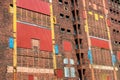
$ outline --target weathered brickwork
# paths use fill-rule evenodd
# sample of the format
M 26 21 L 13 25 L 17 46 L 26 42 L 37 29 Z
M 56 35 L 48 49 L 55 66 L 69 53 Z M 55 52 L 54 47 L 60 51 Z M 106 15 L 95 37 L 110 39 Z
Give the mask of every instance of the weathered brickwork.
M 29 36 L 32 37 L 28 40 L 30 40 L 29 48 L 27 47 L 17 47 L 17 80 L 55 80 L 56 77 L 57 79 L 58 80 L 118 80 L 120 79 L 119 74 L 120 76 L 120 36 L 119 38 L 120 32 L 120 18 L 119 20 L 120 12 L 119 13 L 120 6 L 120 2 L 116 0 L 115 1 L 111 0 L 88 0 L 52 0 L 54 20 L 55 18 L 56 22 L 54 25 L 55 31 L 55 45 L 57 45 L 59 50 L 59 52 L 56 56 L 56 60 L 57 68 L 55 71 L 54 68 L 53 55 L 52 50 L 46 51 L 48 50 L 41 50 L 41 39 L 37 37 L 40 36 L 37 32 L 35 33 L 33 38 L 31 33 Z M 14 13 L 10 11 L 10 7 L 14 7 L 13 6 L 12 0 L 1 0 L 0 3 L 0 8 L 1 6 L 0 13 L 0 80 L 13 80 L 13 49 L 9 49 L 9 38 L 13 36 L 13 15 Z M 28 25 L 30 27 L 36 27 L 42 29 L 46 29 L 50 31 L 51 31 L 50 15 L 31 10 L 17 6 L 17 23 Z M 112 53 L 116 56 L 116 63 L 113 63 Z M 49 3 L 49 0 L 39 0 L 41 1 Z M 48 39 L 48 35 L 43 34 L 44 37 L 45 35 Z M 26 36 L 25 34 L 23 35 L 19 35 L 25 37 Z M 25 40 L 27 40 L 28 38 L 27 36 Z M 20 42 L 19 42 L 19 44 L 24 44 Z M 50 48 L 52 47 L 48 46 L 46 47 Z M 117 79 L 116 76 L 116 72 L 117 74 Z M 27 31 L 26 29 L 26 33 L 27 35 Z M 45 43 L 45 45 L 49 45 L 47 44 Z M 109 34 L 110 31 L 110 36 Z

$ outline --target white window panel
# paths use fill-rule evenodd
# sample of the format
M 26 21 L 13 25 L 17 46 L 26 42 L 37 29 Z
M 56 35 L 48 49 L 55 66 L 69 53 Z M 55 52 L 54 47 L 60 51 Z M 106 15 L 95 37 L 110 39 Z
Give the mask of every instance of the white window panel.
M 64 64 L 68 64 L 68 58 L 65 58 L 64 60 Z
M 70 59 L 70 64 L 74 65 L 74 60 L 72 59 Z
M 68 67 L 64 67 L 64 73 L 65 77 L 69 77 L 70 76 L 69 72 L 69 68 Z
M 75 68 L 73 67 L 70 68 L 71 76 L 72 77 L 76 77 L 75 74 Z

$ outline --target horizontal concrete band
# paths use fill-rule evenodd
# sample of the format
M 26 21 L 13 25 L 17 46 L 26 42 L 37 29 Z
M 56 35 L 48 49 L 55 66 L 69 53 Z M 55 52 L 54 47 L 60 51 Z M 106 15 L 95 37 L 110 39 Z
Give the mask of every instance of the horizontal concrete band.
M 97 37 L 93 36 L 89 36 L 89 37 L 94 38 L 105 41 L 109 41 L 109 40 Z
M 47 29 L 52 30 L 50 28 L 46 28 L 46 26 L 42 26 L 32 23 L 21 21 L 17 20 L 17 22 L 24 24 L 25 24 L 38 27 Z
M 117 67 L 109 66 L 97 65 L 90 65 L 89 67 L 91 68 L 104 70 L 116 70 L 117 72 L 118 68 Z
M 46 69 L 36 68 L 24 67 L 19 67 L 18 65 L 17 70 L 17 72 L 30 73 L 45 73 L 54 74 L 54 70 L 52 69 Z M 7 72 L 9 73 L 13 73 L 13 66 L 7 66 Z

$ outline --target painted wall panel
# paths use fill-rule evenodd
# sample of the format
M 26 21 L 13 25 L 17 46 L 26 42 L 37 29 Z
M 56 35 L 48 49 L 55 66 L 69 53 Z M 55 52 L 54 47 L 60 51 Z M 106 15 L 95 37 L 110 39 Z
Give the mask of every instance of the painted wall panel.
M 17 0 L 17 6 L 23 8 L 27 9 L 38 12 L 48 15 L 50 15 L 50 12 L 49 3 L 39 0 Z
M 83 18 L 86 19 L 87 18 L 87 14 L 86 11 L 83 11 Z
M 88 59 L 90 60 L 90 64 L 94 64 L 93 63 L 92 53 L 91 50 L 88 50 Z
M 34 79 L 33 75 L 29 75 L 28 78 L 28 80 L 34 80 Z
M 20 23 L 18 21 L 17 26 L 17 46 L 23 48 L 32 48 L 32 39 L 36 39 L 39 40 L 40 44 L 40 50 L 48 51 L 52 51 L 52 43 L 51 34 L 51 30 L 47 29 L 34 26 L 26 24 Z
M 120 52 L 117 52 L 117 59 L 120 60 Z
M 64 51 L 72 51 L 72 46 L 70 42 L 68 41 L 63 41 L 63 45 Z
M 63 70 L 61 69 L 57 69 L 56 71 L 56 75 L 58 78 L 62 78 L 63 76 Z
M 112 58 L 112 60 L 113 66 L 116 62 L 116 57 L 113 53 Z
M 56 55 L 60 54 L 59 53 L 59 47 L 57 43 L 54 48 L 55 50 Z
M 111 25 L 111 23 L 109 19 L 107 19 L 107 24 L 109 28 Z
M 102 48 L 109 49 L 109 42 L 107 41 L 102 40 L 94 38 L 91 38 L 91 42 L 92 46 L 98 47 Z
M 14 47 L 14 38 L 10 37 L 9 40 L 9 48 L 13 49 Z

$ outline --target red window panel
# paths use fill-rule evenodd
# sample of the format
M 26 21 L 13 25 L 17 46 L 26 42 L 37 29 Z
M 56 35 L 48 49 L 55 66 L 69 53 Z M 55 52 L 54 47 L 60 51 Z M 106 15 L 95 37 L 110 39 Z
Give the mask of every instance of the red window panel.
M 107 24 L 110 28 L 111 23 L 109 19 L 107 19 Z
M 119 61 L 120 59 L 120 52 L 117 52 L 117 57 Z
M 109 42 L 107 41 L 102 40 L 94 38 L 91 38 L 91 42 L 92 46 L 98 47 L 102 48 L 109 49 Z
M 33 75 L 29 75 L 28 78 L 28 80 L 34 80 L 34 76 Z
M 107 80 L 110 80 L 110 76 L 107 76 Z
M 63 41 L 63 45 L 64 51 L 68 51 L 68 52 L 72 51 L 72 47 L 71 42 L 67 41 Z
M 57 78 L 63 78 L 63 70 L 62 69 L 58 69 L 55 71 Z
M 87 17 L 86 11 L 83 11 L 83 18 L 86 19 Z
M 51 34 L 51 30 L 47 29 L 34 26 L 26 24 L 20 23 L 18 21 L 17 26 L 17 47 L 26 48 L 32 48 L 32 39 L 36 39 L 39 40 L 40 43 L 39 44 L 40 50 L 47 51 L 52 51 L 52 41 Z
M 17 0 L 17 6 L 23 8 L 27 9 L 38 12 L 48 15 L 50 15 L 50 10 L 49 3 L 45 2 L 41 0 Z

